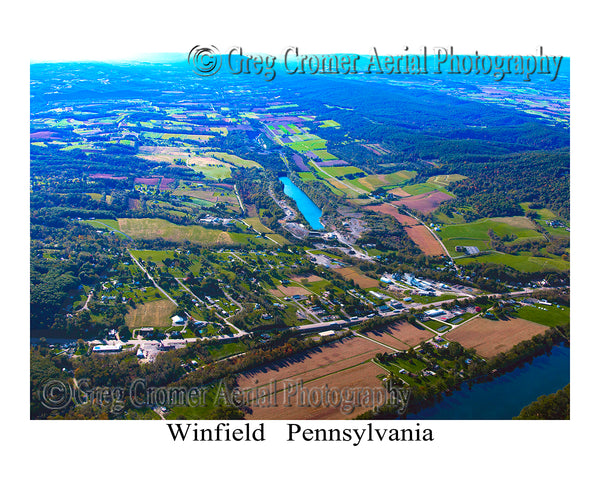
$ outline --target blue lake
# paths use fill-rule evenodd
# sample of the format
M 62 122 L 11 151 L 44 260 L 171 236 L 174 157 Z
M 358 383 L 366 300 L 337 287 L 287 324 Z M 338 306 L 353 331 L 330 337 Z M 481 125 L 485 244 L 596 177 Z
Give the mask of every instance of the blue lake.
M 560 345 L 553 347 L 550 355 L 542 355 L 533 359 L 532 363 L 528 363 L 487 383 L 474 384 L 470 389 L 465 385 L 461 390 L 453 392 L 451 396 L 444 396 L 442 401 L 415 414 L 406 415 L 408 419 L 452 420 L 456 419 L 469 420 L 492 420 L 511 419 L 519 414 L 522 408 L 534 401 L 540 396 L 556 392 L 565 386 L 570 382 L 570 348 Z
M 287 177 L 280 177 L 279 180 L 284 184 L 284 193 L 295 201 L 298 208 L 304 217 L 308 222 L 311 228 L 315 230 L 321 230 L 325 227 L 321 224 L 320 219 L 322 215 L 322 210 L 317 207 L 312 200 Z

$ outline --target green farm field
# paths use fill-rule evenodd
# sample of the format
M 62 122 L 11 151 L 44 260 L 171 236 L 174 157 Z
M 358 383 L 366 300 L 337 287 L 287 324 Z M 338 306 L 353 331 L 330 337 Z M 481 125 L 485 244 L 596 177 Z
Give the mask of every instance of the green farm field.
M 468 246 L 475 246 L 482 250 L 488 249 L 490 238 L 487 232 L 491 229 L 500 237 L 507 235 L 514 235 L 519 239 L 543 238 L 543 235 L 535 230 L 535 225 L 532 221 L 525 217 L 495 217 L 497 218 L 484 219 L 469 223 L 448 225 L 444 226 L 439 234 L 446 247 L 452 256 L 462 256 L 464 253 L 456 252 L 455 248 L 457 245 Z
M 434 176 L 429 178 L 426 183 L 429 183 L 439 185 L 443 187 L 448 187 L 451 183 L 459 181 L 468 178 L 462 175 L 456 174 L 451 174 L 449 175 L 442 175 Z
M 295 142 L 286 145 L 294 150 L 300 152 L 306 152 L 312 150 L 322 150 L 326 149 L 326 140 L 320 139 L 313 140 L 308 140 Z
M 348 174 L 365 173 L 364 171 L 356 167 L 352 166 L 341 166 L 339 167 L 320 167 L 323 171 L 332 176 L 337 177 L 341 177 Z
M 325 150 L 312 150 L 313 153 L 322 160 L 335 160 L 339 158 Z
M 550 258 L 540 257 L 535 257 L 528 253 L 522 253 L 515 255 L 500 253 L 492 253 L 471 257 L 456 259 L 457 264 L 467 264 L 475 262 L 484 263 L 493 263 L 506 265 L 522 272 L 528 273 L 540 271 L 565 271 L 569 270 L 570 266 L 569 262 L 557 257 Z
M 214 157 L 225 162 L 230 163 L 238 167 L 253 168 L 257 168 L 262 169 L 261 165 L 254 161 L 243 159 L 236 155 L 231 154 L 222 152 L 214 152 L 206 152 L 206 155 Z
M 273 233 L 273 231 L 261 223 L 260 219 L 257 217 L 249 217 L 244 220 L 245 222 L 249 224 L 257 231 L 261 233 Z
M 133 238 L 138 239 L 163 239 L 169 241 L 177 242 L 190 241 L 190 242 L 205 245 L 226 245 L 234 243 L 230 235 L 226 232 L 214 229 L 208 229 L 197 225 L 185 226 L 177 225 L 162 219 L 136 218 L 123 218 L 119 220 L 119 229 Z
M 554 305 L 550 306 L 544 305 L 535 305 L 531 306 L 523 306 L 518 308 L 516 316 L 545 326 L 552 327 L 568 324 L 570 320 L 570 308 L 565 306 L 560 306 Z
M 339 123 L 333 120 L 324 120 L 326 121 L 322 121 L 321 125 L 319 125 L 320 128 L 335 127 L 339 127 L 340 125 Z
M 420 183 L 416 184 L 408 185 L 402 187 L 404 191 L 412 195 L 418 195 L 436 190 L 441 191 L 439 192 L 445 193 L 452 196 L 452 194 L 446 190 L 444 186 L 440 184 L 425 182 L 427 183 Z

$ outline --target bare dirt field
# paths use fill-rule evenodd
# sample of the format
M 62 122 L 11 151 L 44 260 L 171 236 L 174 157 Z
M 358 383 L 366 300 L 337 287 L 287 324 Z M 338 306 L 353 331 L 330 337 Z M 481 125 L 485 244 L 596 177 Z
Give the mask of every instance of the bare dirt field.
M 518 318 L 512 318 L 509 320 L 499 320 L 495 321 L 479 317 L 455 329 L 445 336 L 449 340 L 458 342 L 466 348 L 475 348 L 478 354 L 486 358 L 490 358 L 500 353 L 508 350 L 513 346 L 522 341 L 527 340 L 537 334 L 543 333 L 548 327 L 544 326 Z
M 390 215 L 399 221 L 403 225 L 418 225 L 419 223 L 417 220 L 407 215 L 402 214 L 398 212 L 397 208 L 389 204 L 381 204 L 383 205 L 366 206 L 365 208 L 369 210 Z
M 265 385 L 273 381 L 281 382 L 285 380 L 301 380 L 305 382 L 342 370 L 367 361 L 374 357 L 378 352 L 392 352 L 392 350 L 376 344 L 368 340 L 358 337 L 344 338 L 339 341 L 298 354 L 267 365 L 244 372 L 238 376 L 238 385 L 241 389 Z
M 369 210 L 391 215 L 403 225 L 406 232 L 413 242 L 427 255 L 437 256 L 446 254 L 440 244 L 426 227 L 420 224 L 415 218 L 399 213 L 393 205 L 387 204 L 382 205 L 368 206 L 364 207 Z M 403 202 L 405 200 L 400 200 L 393 203 Z
M 169 163 L 173 163 L 174 159 L 178 158 L 187 159 L 191 159 L 193 155 L 180 147 L 149 146 L 140 146 L 138 156 L 151 161 L 165 161 Z
M 520 228 L 531 229 L 535 229 L 536 225 L 533 221 L 526 217 L 522 216 L 515 216 L 511 217 L 498 217 L 490 218 L 490 220 L 497 222 L 504 223 L 514 227 Z
M 411 194 L 403 190 L 402 188 L 398 187 L 394 189 L 388 190 L 388 194 L 389 193 L 402 197 L 409 197 L 412 195 Z
M 336 269 L 336 272 L 341 274 L 346 280 L 352 280 L 361 288 L 371 288 L 379 286 L 379 281 L 375 279 L 366 276 L 357 272 L 351 268 L 347 267 Z
M 255 406 L 247 417 L 248 419 L 281 420 L 305 419 L 310 420 L 333 420 L 350 419 L 373 408 L 373 404 L 364 395 L 360 396 L 359 392 L 368 389 L 382 389 L 382 383 L 376 376 L 387 373 L 373 362 L 367 362 L 326 376 L 310 382 L 304 382 L 302 386 L 294 384 L 286 387 L 290 393 L 279 391 L 276 397 L 278 405 Z M 301 396 L 300 389 L 304 387 L 307 391 L 324 390 L 325 384 L 329 390 L 341 392 L 345 389 L 352 390 L 355 394 L 351 401 L 353 407 L 345 411 L 342 405 L 335 400 L 332 395 L 329 404 L 319 396 L 313 398 L 312 403 L 310 395 Z
M 376 332 L 368 332 L 371 333 L 384 333 L 397 339 L 411 346 L 418 345 L 421 341 L 426 340 L 432 337 L 433 333 L 428 330 L 417 327 L 405 321 L 401 322 L 397 322 L 388 326 L 384 329 Z M 373 338 L 377 340 L 377 337 Z
M 170 301 L 166 300 L 158 300 L 142 304 L 138 304 L 136 308 L 129 307 L 128 311 L 125 317 L 125 323 L 130 329 L 142 327 L 166 327 L 171 326 L 171 322 L 170 318 L 176 310 L 176 306 Z
M 373 331 L 369 332 L 362 333 L 360 334 L 377 342 L 379 342 L 389 346 L 397 350 L 408 350 L 410 346 L 394 337 L 386 333 L 379 331 Z
M 319 281 L 323 280 L 323 278 L 319 276 L 312 274 L 308 276 L 293 276 L 289 278 L 292 280 L 298 282 L 302 282 L 302 280 L 304 280 L 310 283 Z
M 301 295 L 306 295 L 306 296 L 310 295 L 310 292 L 305 289 L 301 287 L 297 287 L 291 286 L 289 287 L 280 286 L 276 287 L 286 296 Z
M 440 243 L 436 240 L 428 229 L 422 225 L 414 225 L 416 226 L 405 227 L 405 230 L 408 235 L 426 255 L 430 255 L 434 256 L 439 255 L 444 255 L 445 253 Z
M 425 213 L 430 213 L 439 207 L 443 202 L 453 198 L 447 194 L 436 190 L 398 200 L 393 202 L 395 205 L 404 206 Z

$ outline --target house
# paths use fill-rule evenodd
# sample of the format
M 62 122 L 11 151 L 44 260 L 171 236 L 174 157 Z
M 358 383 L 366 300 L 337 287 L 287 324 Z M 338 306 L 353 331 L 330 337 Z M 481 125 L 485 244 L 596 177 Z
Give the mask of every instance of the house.
M 145 358 L 145 356 L 143 350 L 140 348 L 139 347 L 136 354 L 137 358 L 141 359 Z
M 171 317 L 172 322 L 172 326 L 181 326 L 185 324 L 185 319 L 178 315 L 174 315 L 176 316 Z

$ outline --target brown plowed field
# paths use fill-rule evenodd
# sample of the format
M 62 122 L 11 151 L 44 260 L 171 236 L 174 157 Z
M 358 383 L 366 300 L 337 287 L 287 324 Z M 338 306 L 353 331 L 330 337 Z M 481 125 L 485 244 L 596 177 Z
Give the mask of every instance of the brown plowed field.
M 426 255 L 436 256 L 445 254 L 441 244 L 437 241 L 426 227 L 422 225 L 417 225 L 415 226 L 405 227 L 405 230 L 408 235 Z
M 406 232 L 413 242 L 427 255 L 435 256 L 446 254 L 440 244 L 426 227 L 420 224 L 417 220 L 410 216 L 399 213 L 395 207 L 389 204 L 382 204 L 384 205 L 368 206 L 364 207 L 369 210 L 391 215 L 403 225 Z M 393 203 L 404 201 L 402 200 Z
M 312 274 L 308 276 L 294 276 L 290 277 L 290 279 L 297 282 L 301 282 L 304 278 L 309 283 L 323 280 L 323 278 L 319 276 Z
M 403 190 L 402 188 L 398 187 L 397 188 L 389 190 L 388 191 L 388 192 L 401 197 L 409 197 L 412 195 L 411 194 Z
M 352 401 L 354 408 L 345 414 L 341 406 L 327 406 L 326 402 L 320 403 L 318 399 L 315 404 L 320 406 L 314 406 L 306 399 L 303 404 L 299 394 L 286 396 L 285 391 L 279 391 L 276 396 L 277 401 L 276 405 L 254 406 L 251 413 L 245 417 L 254 420 L 327 420 L 350 419 L 373 408 L 365 397 Z M 387 372 L 371 362 L 367 362 L 332 374 L 308 383 L 304 382 L 302 387 L 311 390 L 322 390 L 326 384 L 328 389 L 342 392 L 346 389 L 354 389 L 358 390 L 369 389 L 382 389 L 382 383 L 376 376 Z M 294 384 L 295 388 L 302 388 Z
M 373 332 L 373 331 L 360 334 L 377 342 L 380 342 L 398 350 L 408 350 L 409 345 L 386 333 L 382 332 Z
M 291 287 L 277 286 L 278 290 L 286 296 L 301 295 L 306 295 L 306 296 L 310 295 L 310 292 L 305 289 L 301 287 L 289 286 Z
M 390 215 L 399 221 L 403 225 L 418 225 L 419 223 L 417 220 L 407 215 L 402 214 L 398 212 L 397 208 L 389 204 L 381 204 L 383 205 L 367 206 L 365 207 L 366 209 Z
M 392 202 L 394 205 L 403 206 L 425 213 L 430 213 L 439 207 L 443 202 L 453 198 L 447 194 L 436 190 L 405 198 Z
M 286 380 L 301 380 L 305 383 L 311 380 L 346 369 L 369 360 L 380 352 L 392 352 L 392 350 L 376 344 L 368 340 L 358 337 L 348 338 L 292 356 L 270 364 L 241 373 L 238 377 L 238 386 L 242 389 L 265 385 L 273 381 L 280 383 Z
M 486 358 L 490 358 L 502 352 L 505 352 L 518 343 L 522 341 L 527 340 L 537 334 L 543 333 L 548 327 L 544 326 L 518 318 L 512 318 L 509 320 L 499 320 L 495 321 L 479 317 L 451 331 L 445 336 L 449 340 L 458 342 L 466 348 L 475 348 L 478 354 Z
M 401 349 L 400 347 L 393 344 L 385 340 L 390 336 L 408 345 L 403 348 L 408 350 L 408 346 L 417 346 L 421 341 L 426 340 L 432 337 L 433 333 L 428 330 L 418 328 L 405 321 L 392 324 L 381 330 L 370 332 L 366 335 L 375 340 L 380 341 L 396 348 Z
M 346 280 L 352 280 L 361 288 L 370 288 L 379 286 L 379 281 L 375 279 L 366 276 L 362 274 L 357 272 L 351 268 L 347 267 L 335 269 L 336 272 L 341 274 Z

